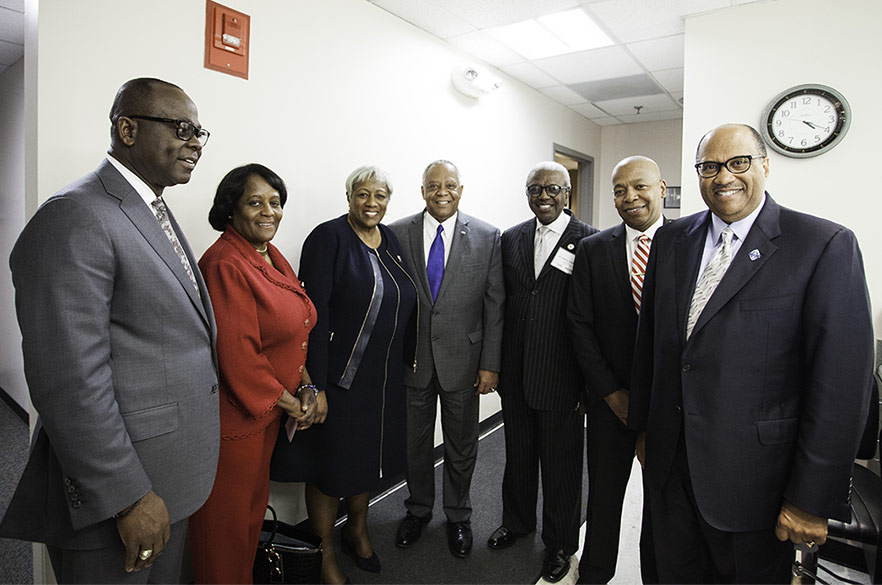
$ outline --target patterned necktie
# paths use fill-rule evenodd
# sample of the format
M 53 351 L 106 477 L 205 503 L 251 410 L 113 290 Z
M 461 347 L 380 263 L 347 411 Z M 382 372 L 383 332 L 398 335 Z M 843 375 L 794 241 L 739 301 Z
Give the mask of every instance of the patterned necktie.
M 537 280 L 549 255 L 546 237 L 550 229 L 548 226 L 542 225 L 537 228 L 537 234 L 535 244 L 534 265 L 535 277 Z
M 632 295 L 637 313 L 639 314 L 642 298 L 642 289 L 650 248 L 650 244 L 651 240 L 645 235 L 640 235 L 632 258 L 630 279 Z
M 157 197 L 151 203 L 155 215 L 167 237 L 180 260 L 196 291 L 197 295 L 201 296 L 191 265 L 175 232 L 171 223 L 166 205 L 161 197 Z
M 727 270 L 732 260 L 731 251 L 731 244 L 734 234 L 729 226 L 721 232 L 722 244 L 717 248 L 700 277 L 692 299 L 687 321 L 686 338 L 688 340 L 697 321 L 702 311 Z
M 427 274 L 430 290 L 432 294 L 433 302 L 437 299 L 437 295 L 442 281 L 444 270 L 444 242 L 442 238 L 443 226 L 439 224 L 437 229 L 436 236 L 431 245 L 427 262 Z

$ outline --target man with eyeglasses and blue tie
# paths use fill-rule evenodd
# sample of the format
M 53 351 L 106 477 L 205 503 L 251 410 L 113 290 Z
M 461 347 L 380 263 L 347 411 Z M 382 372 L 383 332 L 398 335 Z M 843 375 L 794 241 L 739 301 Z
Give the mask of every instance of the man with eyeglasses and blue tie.
M 157 79 L 141 78 L 128 81 L 118 91 L 110 112 L 111 144 L 107 157 L 96 170 L 58 192 L 41 206 L 20 235 L 10 257 L 27 382 L 39 419 L 30 458 L 0 528 L 1 536 L 46 543 L 58 583 L 181 583 L 188 517 L 205 502 L 214 482 L 219 442 L 215 324 L 208 294 L 190 246 L 162 196 L 165 188 L 188 182 L 210 134 L 200 126 L 196 105 L 179 87 Z
M 580 240 L 598 230 L 578 220 L 568 208 L 571 184 L 568 170 L 556 162 L 540 162 L 529 171 L 526 181 L 526 200 L 535 217 L 509 229 L 502 236 L 503 269 L 506 289 L 505 328 L 499 390 L 505 431 L 506 463 L 502 486 L 503 515 L 501 525 L 487 541 L 490 549 L 503 549 L 514 545 L 519 538 L 535 531 L 539 478 L 541 468 L 543 498 L 542 541 L 546 547 L 541 575 L 548 582 L 558 582 L 569 572 L 571 556 L 578 550 L 579 540 L 584 433 L 583 382 L 570 339 L 566 310 L 576 248 Z
M 504 298 L 499 229 L 458 210 L 463 188 L 459 169 L 449 160 L 435 160 L 423 171 L 421 191 L 426 210 L 389 225 L 400 241 L 402 252 L 415 280 L 419 299 L 415 367 L 405 369 L 404 379 L 407 397 L 407 481 L 409 496 L 405 502 L 406 514 L 397 531 L 396 546 L 409 549 L 420 538 L 422 529 L 431 519 L 435 500 L 434 455 L 434 433 L 437 403 L 441 404 L 441 424 L 444 441 L 443 497 L 448 547 L 453 556 L 464 559 L 471 553 L 472 545 L 470 486 L 477 456 L 480 396 L 497 390 Z
M 869 300 L 861 255 L 854 233 L 840 225 L 780 206 L 765 190 L 770 162 L 760 135 L 751 126 L 730 124 L 711 129 L 699 142 L 695 165 L 702 197 L 709 209 L 660 227 L 653 242 L 646 273 L 631 387 L 629 426 L 645 433 L 645 482 L 649 489 L 658 577 L 661 583 L 789 583 L 794 544 L 823 545 L 829 517 L 848 522 L 851 470 L 868 409 L 873 361 L 873 336 Z

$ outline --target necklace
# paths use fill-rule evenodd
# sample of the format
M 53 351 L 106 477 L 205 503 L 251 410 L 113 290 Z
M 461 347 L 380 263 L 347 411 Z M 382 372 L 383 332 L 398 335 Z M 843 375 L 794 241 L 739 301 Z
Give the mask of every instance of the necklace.
M 267 254 L 268 250 L 268 246 L 266 243 L 262 249 L 258 248 L 254 248 L 262 255 L 263 255 Z

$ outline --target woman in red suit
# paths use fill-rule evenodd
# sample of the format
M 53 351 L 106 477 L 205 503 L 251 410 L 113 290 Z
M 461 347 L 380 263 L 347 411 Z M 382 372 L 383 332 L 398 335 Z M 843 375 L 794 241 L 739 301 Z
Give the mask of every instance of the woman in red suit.
M 309 333 L 317 319 L 315 309 L 283 254 L 269 243 L 278 229 L 287 195 L 285 184 L 279 176 L 260 164 L 250 164 L 231 170 L 220 183 L 208 219 L 213 228 L 223 233 L 198 261 L 209 291 L 217 324 L 217 350 L 220 374 L 220 414 L 221 444 L 214 488 L 205 505 L 190 520 L 194 575 L 195 583 L 252 583 L 252 568 L 269 494 L 269 466 L 283 411 L 296 421 L 301 429 L 313 424 L 316 413 L 315 390 L 305 369 Z

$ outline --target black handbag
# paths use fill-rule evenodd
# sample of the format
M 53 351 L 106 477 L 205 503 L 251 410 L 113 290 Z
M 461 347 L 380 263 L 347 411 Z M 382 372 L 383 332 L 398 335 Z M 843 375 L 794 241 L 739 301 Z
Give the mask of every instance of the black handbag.
M 264 519 L 253 569 L 253 583 L 258 584 L 321 584 L 322 548 L 322 539 L 311 533 L 277 520 L 276 511 L 268 504 L 267 509 L 272 513 L 272 520 Z

